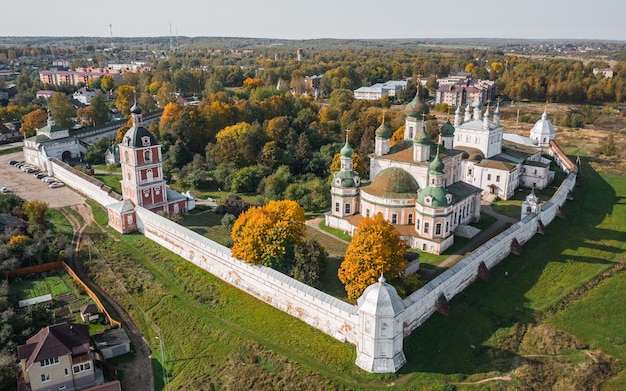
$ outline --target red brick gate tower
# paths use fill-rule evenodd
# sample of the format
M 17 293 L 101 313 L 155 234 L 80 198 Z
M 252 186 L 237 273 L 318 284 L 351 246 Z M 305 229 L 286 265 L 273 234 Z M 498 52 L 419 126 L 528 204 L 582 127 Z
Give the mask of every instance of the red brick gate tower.
M 165 210 L 169 215 L 170 211 L 167 208 L 168 201 L 165 181 L 163 177 L 161 148 L 150 131 L 143 127 L 142 118 L 142 108 L 135 104 L 131 108 L 132 126 L 125 134 L 120 145 L 120 161 L 122 169 L 122 195 L 125 200 L 130 200 L 135 206 L 141 206 L 154 212 Z

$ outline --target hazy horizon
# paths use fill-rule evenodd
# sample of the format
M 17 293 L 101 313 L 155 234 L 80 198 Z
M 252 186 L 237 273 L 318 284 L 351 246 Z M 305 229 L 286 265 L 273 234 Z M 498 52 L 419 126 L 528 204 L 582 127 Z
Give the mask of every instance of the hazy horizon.
M 89 2 L 75 2 L 71 5 L 57 4 L 51 7 L 48 0 L 32 0 L 28 2 L 14 2 L 5 8 L 5 17 L 0 25 L 0 37 L 87 37 L 106 38 L 111 36 L 121 38 L 148 37 L 166 37 L 171 35 L 191 38 L 204 37 L 255 38 L 297 40 L 320 39 L 457 39 L 463 38 L 484 39 L 601 40 L 626 41 L 626 29 L 620 28 L 626 9 L 626 2 L 599 0 L 591 4 L 580 0 L 560 0 L 552 1 L 528 0 L 523 3 L 496 3 L 484 0 L 466 1 L 452 0 L 444 4 L 420 4 L 416 1 L 398 0 L 386 6 L 373 0 L 319 0 L 306 6 L 287 0 L 267 0 L 262 3 L 249 0 L 232 0 L 228 2 L 202 2 L 195 0 L 174 5 L 164 0 L 124 2 L 119 0 L 111 0 L 103 5 Z

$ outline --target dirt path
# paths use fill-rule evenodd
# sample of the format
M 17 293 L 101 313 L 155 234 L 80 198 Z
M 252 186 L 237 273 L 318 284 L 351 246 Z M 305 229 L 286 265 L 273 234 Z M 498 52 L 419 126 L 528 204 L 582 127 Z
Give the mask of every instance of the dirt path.
M 109 308 L 113 309 L 117 320 L 121 322 L 124 329 L 127 333 L 134 347 L 135 358 L 118 364 L 118 368 L 123 374 L 121 381 L 122 390 L 154 391 L 153 373 L 151 351 L 141 334 L 126 311 L 120 305 L 98 286 L 87 277 L 80 262 L 75 257 L 68 263 L 76 274 L 97 294 L 100 299 L 108 304 Z M 86 227 L 95 222 L 93 218 L 93 214 L 90 205 L 84 204 L 74 205 L 69 207 L 81 215 L 82 222 L 72 213 L 65 210 L 60 210 L 70 223 L 74 231 L 73 241 L 77 253 L 83 243 L 83 232 Z
M 468 385 L 475 385 L 482 384 L 487 382 L 496 381 L 510 381 L 512 380 L 511 376 L 506 375 L 508 376 L 502 376 L 489 378 L 474 382 L 456 382 L 451 384 Z

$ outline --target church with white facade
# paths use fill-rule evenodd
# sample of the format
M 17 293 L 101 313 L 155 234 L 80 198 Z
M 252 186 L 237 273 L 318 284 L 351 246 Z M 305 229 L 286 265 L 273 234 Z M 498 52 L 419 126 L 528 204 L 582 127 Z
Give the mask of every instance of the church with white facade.
M 479 221 L 481 199 L 509 199 L 520 186 L 542 189 L 554 179 L 554 172 L 549 170 L 551 161 L 542 157 L 541 143 L 534 145 L 516 143 L 504 139 L 504 128 L 500 123 L 499 105 L 491 114 L 489 106 L 483 111 L 478 107 L 467 106 L 464 112 L 458 106 L 452 123 L 448 120 L 441 127 L 438 142 L 433 141 L 426 131 L 424 117 L 428 112 L 428 106 L 417 97 L 406 108 L 404 139 L 395 145 L 390 145 L 392 132 L 383 121 L 376 131 L 374 152 L 370 157 L 370 181 L 363 181 L 353 169 L 352 149 L 347 139 L 341 151 L 341 169 L 333 174 L 331 189 L 331 211 L 326 217 L 326 225 L 353 234 L 363 219 L 381 213 L 385 219 L 396 227 L 409 246 L 425 252 L 439 254 L 451 246 L 457 227 Z M 545 113 L 535 126 L 553 130 L 547 139 L 554 138 L 554 131 Z

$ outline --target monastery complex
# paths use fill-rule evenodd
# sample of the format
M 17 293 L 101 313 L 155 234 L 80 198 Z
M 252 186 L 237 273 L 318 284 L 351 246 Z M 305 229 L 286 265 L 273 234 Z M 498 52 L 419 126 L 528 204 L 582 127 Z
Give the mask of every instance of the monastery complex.
M 376 133 L 375 150 L 371 157 L 371 181 L 363 181 L 353 169 L 352 148 L 347 140 L 341 151 L 341 168 L 332 178 L 332 207 L 326 218 L 328 224 L 352 233 L 364 217 L 380 213 L 398 229 L 412 247 L 434 253 L 441 253 L 453 243 L 455 233 L 462 227 L 479 219 L 481 197 L 509 198 L 518 187 L 543 188 L 553 179 L 548 160 L 541 156 L 542 147 L 568 175 L 549 201 L 544 203 L 532 191 L 522 205 L 521 220 L 494 237 L 403 300 L 383 277 L 367 288 L 355 304 L 347 303 L 270 268 L 246 263 L 232 256 L 230 249 L 167 219 L 159 214 L 185 213 L 194 207 L 194 200 L 168 188 L 163 177 L 161 146 L 145 127 L 141 108 L 135 104 L 131 109 L 133 126 L 126 132 L 119 147 L 122 170 L 122 197 L 100 182 L 74 169 L 59 159 L 78 143 L 51 122 L 25 143 L 24 152 L 25 158 L 107 209 L 110 226 L 121 233 L 137 230 L 151 240 L 215 276 L 258 299 L 293 316 L 340 341 L 354 344 L 356 348 L 356 365 L 368 372 L 385 373 L 398 371 L 407 360 L 403 350 L 403 340 L 435 312 L 447 307 L 450 300 L 512 253 L 519 253 L 521 246 L 538 233 L 543 233 L 567 200 L 572 198 L 577 169 L 554 143 L 554 130 L 545 113 L 532 130 L 530 137 L 508 137 L 500 123 L 498 106 L 491 114 L 489 107 L 483 112 L 478 108 L 457 109 L 453 122 L 444 122 L 437 143 L 430 139 L 420 118 L 429 108 L 416 99 L 407 106 L 404 140 L 391 147 L 391 131 L 383 121 Z
M 411 248 L 435 254 L 439 254 L 451 246 L 458 228 L 479 220 L 481 199 L 510 198 L 520 186 L 531 188 L 543 189 L 554 180 L 554 172 L 549 170 L 550 160 L 542 157 L 542 151 L 556 135 L 546 112 L 532 129 L 529 137 L 506 134 L 500 122 L 499 106 L 491 113 L 488 106 L 483 113 L 480 108 L 467 105 L 464 114 L 460 106 L 456 110 L 453 124 L 448 120 L 441 126 L 439 140 L 432 140 L 426 132 L 424 117 L 428 112 L 428 106 L 417 97 L 406 108 L 404 139 L 395 145 L 390 145 L 392 133 L 384 121 L 376 131 L 374 152 L 370 157 L 370 181 L 363 181 L 353 169 L 352 149 L 347 139 L 341 151 L 341 169 L 333 175 L 331 188 L 332 202 L 331 211 L 326 217 L 326 225 L 353 234 L 363 218 L 382 213 L 386 220 L 395 226 Z

